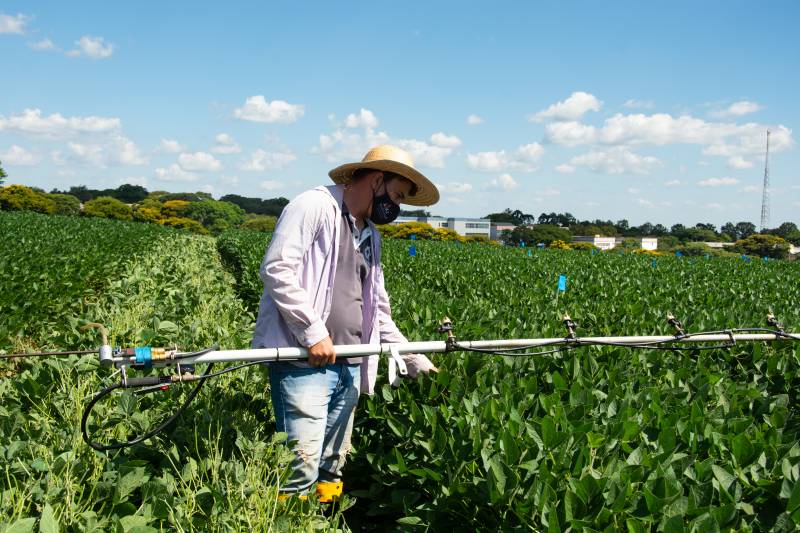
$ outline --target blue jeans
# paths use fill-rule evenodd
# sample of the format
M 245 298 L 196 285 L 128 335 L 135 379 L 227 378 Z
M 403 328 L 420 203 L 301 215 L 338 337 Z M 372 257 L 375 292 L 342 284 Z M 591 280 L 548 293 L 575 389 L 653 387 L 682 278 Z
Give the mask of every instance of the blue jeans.
M 360 392 L 360 364 L 337 363 L 320 368 L 310 367 L 300 367 L 287 362 L 269 364 L 272 403 L 275 413 L 277 430 L 288 434 L 288 440 L 295 454 L 291 464 L 292 471 L 287 481 L 279 490 L 286 493 L 305 493 L 316 481 L 329 482 L 341 482 L 342 469 L 351 446 L 350 441 L 355 410 Z

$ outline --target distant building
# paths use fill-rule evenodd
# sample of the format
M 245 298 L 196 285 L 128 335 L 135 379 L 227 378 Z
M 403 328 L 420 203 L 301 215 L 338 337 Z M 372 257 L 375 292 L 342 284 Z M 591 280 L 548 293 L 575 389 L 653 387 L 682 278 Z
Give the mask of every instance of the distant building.
M 592 244 L 597 248 L 601 250 L 609 250 L 613 249 L 618 245 L 623 243 L 625 239 L 624 237 L 607 237 L 596 235 L 594 237 L 588 236 L 576 236 L 572 238 L 572 242 L 587 242 Z M 658 244 L 658 239 L 656 238 L 649 237 L 639 239 L 640 243 L 640 248 L 646 250 L 657 250 Z
M 592 236 L 574 236 L 572 239 L 573 242 L 587 242 L 594 245 L 597 248 L 601 250 L 609 250 L 614 248 L 618 242 L 616 237 L 605 237 L 598 235 Z
M 515 225 L 510 223 L 504 222 L 491 222 L 490 233 L 490 240 L 500 240 L 503 231 L 513 231 L 516 227 Z
M 721 249 L 727 247 L 733 246 L 736 244 L 733 242 L 702 242 L 708 247 L 714 249 Z
M 489 219 L 469 218 L 459 218 L 453 217 L 449 218 L 439 217 L 426 217 L 399 217 L 391 224 L 395 225 L 410 222 L 420 222 L 428 224 L 435 229 L 450 229 L 462 236 L 483 236 L 487 238 L 491 238 L 491 222 Z
M 416 217 L 401 216 L 391 223 L 391 225 L 397 225 L 402 223 L 415 222 L 419 222 L 428 224 L 434 228 L 434 229 L 447 228 L 448 218 L 434 216 L 428 217 L 421 216 Z

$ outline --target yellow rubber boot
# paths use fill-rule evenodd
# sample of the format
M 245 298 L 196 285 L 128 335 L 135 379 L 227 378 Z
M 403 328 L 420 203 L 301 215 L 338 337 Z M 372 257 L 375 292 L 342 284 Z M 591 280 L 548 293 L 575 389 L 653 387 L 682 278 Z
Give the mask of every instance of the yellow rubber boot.
M 277 498 L 278 502 L 285 502 L 291 497 L 295 495 L 297 493 L 293 493 L 289 492 L 291 493 L 279 493 Z M 307 500 L 307 495 L 303 494 L 298 494 L 297 496 L 300 500 L 304 501 Z
M 318 482 L 316 488 L 316 494 L 320 503 L 329 503 L 337 500 L 341 497 L 343 488 L 343 482 Z

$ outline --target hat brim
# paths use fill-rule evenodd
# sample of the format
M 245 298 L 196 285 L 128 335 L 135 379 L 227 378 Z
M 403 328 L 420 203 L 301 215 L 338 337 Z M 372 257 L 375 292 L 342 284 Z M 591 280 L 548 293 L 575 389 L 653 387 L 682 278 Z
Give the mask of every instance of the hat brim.
M 437 187 L 425 176 L 413 168 L 397 161 L 386 159 L 345 164 L 331 170 L 328 175 L 336 184 L 346 184 L 350 182 L 355 171 L 363 168 L 391 172 L 404 177 L 414 183 L 418 187 L 415 195 L 406 197 L 402 203 L 417 206 L 428 206 L 437 203 L 440 197 Z

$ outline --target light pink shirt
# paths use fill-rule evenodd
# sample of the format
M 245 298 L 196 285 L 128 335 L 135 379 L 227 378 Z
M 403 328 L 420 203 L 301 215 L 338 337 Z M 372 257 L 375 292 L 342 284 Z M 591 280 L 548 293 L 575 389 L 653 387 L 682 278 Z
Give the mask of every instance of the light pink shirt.
M 284 209 L 276 225 L 271 242 L 260 267 L 260 274 L 264 287 L 252 343 L 252 348 L 273 347 L 309 347 L 329 336 L 325 324 L 330 311 L 334 278 L 338 253 L 343 185 L 316 187 L 297 196 Z M 408 342 L 392 320 L 389 299 L 385 289 L 381 260 L 381 239 L 372 222 L 367 220 L 374 236 L 372 242 L 374 263 L 363 285 L 363 316 L 362 343 L 367 344 Z M 373 394 L 377 375 L 378 355 L 362 358 L 361 367 L 361 393 Z M 405 354 L 404 359 L 411 377 L 430 370 L 434 365 L 423 354 Z

